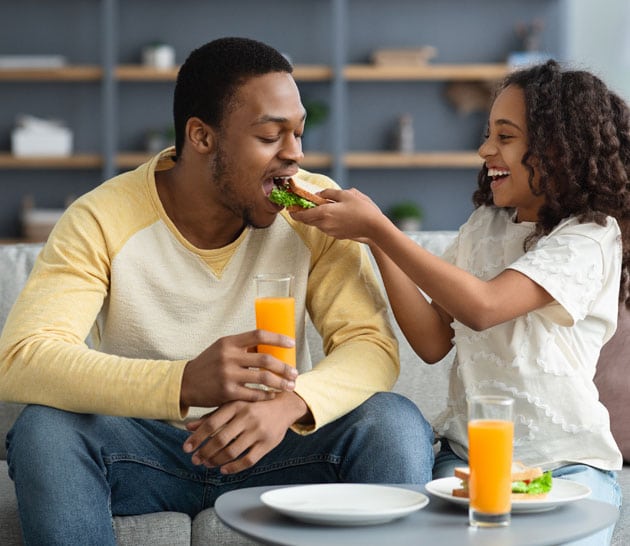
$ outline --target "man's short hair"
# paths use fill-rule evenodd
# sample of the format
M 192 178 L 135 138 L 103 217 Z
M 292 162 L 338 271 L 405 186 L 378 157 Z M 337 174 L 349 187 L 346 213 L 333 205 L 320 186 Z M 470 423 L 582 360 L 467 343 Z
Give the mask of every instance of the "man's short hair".
M 220 128 L 224 117 L 238 88 L 252 77 L 274 72 L 283 72 L 292 73 L 293 69 L 289 61 L 277 50 L 259 41 L 237 37 L 227 37 L 214 40 L 192 51 L 180 69 L 175 86 L 173 112 L 174 118 L 176 154 L 181 155 L 186 123 L 190 117 L 198 117 L 212 127 Z

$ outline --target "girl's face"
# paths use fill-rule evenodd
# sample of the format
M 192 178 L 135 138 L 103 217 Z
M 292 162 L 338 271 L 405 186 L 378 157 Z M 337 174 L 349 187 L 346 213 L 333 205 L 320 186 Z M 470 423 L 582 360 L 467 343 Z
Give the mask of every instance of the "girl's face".
M 538 211 L 544 202 L 544 196 L 533 194 L 529 184 L 529 171 L 521 162 L 528 145 L 528 135 L 524 91 L 519 87 L 510 85 L 497 96 L 491 109 L 486 137 L 478 152 L 485 162 L 491 182 L 494 204 L 499 207 L 516 208 L 516 218 L 518 222 L 527 221 L 537 222 Z M 538 175 L 534 169 L 533 186 L 538 187 Z

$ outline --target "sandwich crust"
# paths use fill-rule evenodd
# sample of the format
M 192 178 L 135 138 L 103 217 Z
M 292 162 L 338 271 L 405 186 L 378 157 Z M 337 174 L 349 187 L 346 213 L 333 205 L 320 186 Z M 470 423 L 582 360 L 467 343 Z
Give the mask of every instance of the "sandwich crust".
M 296 184 L 292 178 L 288 178 L 288 190 L 302 198 L 307 200 L 311 202 L 317 206 L 328 203 L 329 201 L 318 195 L 310 192 L 300 187 Z M 299 211 L 304 209 L 298 205 L 292 205 L 286 208 L 291 212 Z

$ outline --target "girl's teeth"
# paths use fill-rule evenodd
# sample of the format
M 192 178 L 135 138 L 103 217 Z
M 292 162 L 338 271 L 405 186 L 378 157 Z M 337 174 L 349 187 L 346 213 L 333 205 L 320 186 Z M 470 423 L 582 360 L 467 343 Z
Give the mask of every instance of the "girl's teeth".
M 497 177 L 506 176 L 510 174 L 509 171 L 500 170 L 496 169 L 488 169 L 488 176 L 491 177 Z

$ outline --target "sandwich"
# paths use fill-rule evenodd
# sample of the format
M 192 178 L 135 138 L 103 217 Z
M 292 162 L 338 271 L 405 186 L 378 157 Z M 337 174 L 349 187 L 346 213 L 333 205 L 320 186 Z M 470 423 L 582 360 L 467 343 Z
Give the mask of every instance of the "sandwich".
M 274 203 L 284 207 L 291 212 L 304 209 L 313 208 L 322 204 L 328 203 L 329 201 L 318 195 L 301 188 L 294 182 L 292 178 L 286 179 L 276 179 L 275 186 L 270 193 L 269 198 Z
M 552 477 L 550 471 L 544 473 L 540 467 L 529 467 L 517 461 L 512 463 L 512 500 L 521 500 L 544 499 L 552 488 Z M 469 494 L 468 487 L 468 482 L 470 475 L 469 467 L 456 467 L 453 474 L 462 481 L 459 488 L 454 488 L 452 492 L 452 496 L 459 497 L 468 498 Z

